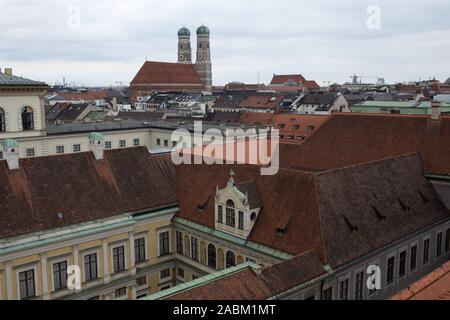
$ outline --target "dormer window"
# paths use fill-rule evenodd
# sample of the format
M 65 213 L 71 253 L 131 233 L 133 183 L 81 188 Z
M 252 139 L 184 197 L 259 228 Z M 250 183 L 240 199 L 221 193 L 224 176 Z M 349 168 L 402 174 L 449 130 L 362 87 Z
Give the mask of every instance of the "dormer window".
M 230 200 L 229 199 L 226 203 L 226 224 L 229 226 L 235 227 L 235 206 L 234 201 Z
M 258 192 L 255 180 L 236 183 L 234 177 L 234 173 L 231 169 L 230 177 L 226 186 L 222 190 L 217 186 L 215 198 L 215 229 L 246 239 L 249 235 L 261 211 L 262 204 Z

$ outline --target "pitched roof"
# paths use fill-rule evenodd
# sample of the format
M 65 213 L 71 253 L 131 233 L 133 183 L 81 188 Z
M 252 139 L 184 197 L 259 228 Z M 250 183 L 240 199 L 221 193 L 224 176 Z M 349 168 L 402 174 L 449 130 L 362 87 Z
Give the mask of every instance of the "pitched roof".
M 102 100 L 107 98 L 108 96 L 108 92 L 106 91 L 89 91 L 87 92 L 62 92 L 58 93 L 58 96 L 62 97 L 63 100 L 80 100 L 87 101 Z
M 293 74 L 291 75 L 274 75 L 270 84 L 273 85 L 283 85 L 286 83 L 291 80 L 292 81 L 299 83 L 305 83 L 306 81 L 306 79 L 300 74 Z
M 330 119 L 330 116 L 326 115 L 293 114 L 278 114 L 274 116 L 274 122 L 273 127 L 279 130 L 280 138 L 282 142 L 287 143 L 292 143 L 301 144 L 314 133 L 318 131 L 320 127 Z
M 252 125 L 260 124 L 263 125 L 272 126 L 274 118 L 274 114 L 273 113 L 251 112 L 242 112 L 240 114 L 238 122 L 247 124 Z
M 32 80 L 20 77 L 14 75 L 10 75 L 0 72 L 0 86 L 28 86 L 39 87 L 43 87 L 47 88 L 48 87 L 45 83 Z
M 430 116 L 395 115 L 343 113 L 333 115 L 319 130 L 300 146 L 281 144 L 280 159 L 282 166 L 313 171 L 334 169 L 411 153 L 419 152 L 423 161 L 423 166 L 426 173 L 448 175 L 450 174 L 450 154 L 448 150 L 450 146 L 450 117 L 442 116 L 439 121 L 430 120 Z
M 170 156 L 151 156 L 144 147 L 105 150 L 105 159 L 96 161 L 90 152 L 53 156 L 20 159 L 20 169 L 10 171 L 5 161 L 0 161 L 0 193 L 2 197 L 0 204 L 0 238 L 4 238 L 111 217 L 120 214 L 166 206 L 176 203 L 175 175 Z M 57 213 L 63 213 L 64 220 L 57 219 Z
M 251 181 L 241 182 L 235 185 L 238 190 L 244 194 L 247 194 L 248 198 L 248 204 L 250 208 L 251 209 L 255 208 L 259 208 L 261 205 L 261 199 L 260 199 L 256 184 L 254 180 Z
M 277 108 L 277 107 L 284 97 L 283 95 L 248 95 L 241 101 L 239 105 L 241 108 L 264 109 L 271 109 L 273 110 Z
M 262 209 L 247 240 L 295 255 L 314 249 L 332 266 L 338 266 L 362 256 L 402 238 L 427 226 L 450 217 L 449 213 L 426 178 L 422 174 L 422 164 L 418 155 L 414 154 L 318 173 L 309 173 L 296 170 L 280 169 L 275 176 L 261 176 L 257 166 L 247 165 L 182 165 L 177 167 L 180 210 L 177 215 L 181 217 L 214 228 L 214 201 L 209 200 L 214 198 L 217 184 L 220 190 L 226 185 L 230 168 L 234 170 L 236 183 L 243 181 L 253 181 L 261 202 Z M 200 189 L 204 190 L 201 196 L 195 191 Z M 199 204 L 204 208 L 200 213 L 197 209 Z M 280 227 L 284 232 L 279 233 Z
M 193 64 L 170 63 L 162 62 L 146 61 L 131 82 L 130 87 L 142 85 L 176 85 L 180 86 L 186 85 L 189 87 L 204 87 L 195 69 Z
M 258 300 L 267 299 L 290 289 L 303 283 L 314 279 L 325 273 L 322 267 L 322 263 L 319 255 L 315 251 L 310 251 L 283 262 L 269 267 L 257 272 L 251 268 L 247 268 L 241 271 L 233 273 L 213 281 L 188 289 L 167 297 L 168 300 Z

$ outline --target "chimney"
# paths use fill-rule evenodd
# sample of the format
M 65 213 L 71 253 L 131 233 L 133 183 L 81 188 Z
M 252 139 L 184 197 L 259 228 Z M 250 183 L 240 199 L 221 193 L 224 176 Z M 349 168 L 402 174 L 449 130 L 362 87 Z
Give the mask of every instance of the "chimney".
M 439 120 L 440 118 L 440 106 L 441 106 L 440 102 L 436 101 L 432 101 L 431 104 L 431 120 Z
M 9 170 L 14 170 L 19 169 L 19 153 L 18 144 L 16 140 L 12 139 L 5 139 L 2 144 L 5 155 L 5 157 Z
M 100 160 L 104 159 L 104 138 L 102 134 L 98 132 L 92 132 L 89 136 L 89 148 L 90 150 L 93 154 L 96 160 Z
M 12 76 L 13 74 L 12 68 L 5 68 L 4 71 L 5 74 L 8 75 Z

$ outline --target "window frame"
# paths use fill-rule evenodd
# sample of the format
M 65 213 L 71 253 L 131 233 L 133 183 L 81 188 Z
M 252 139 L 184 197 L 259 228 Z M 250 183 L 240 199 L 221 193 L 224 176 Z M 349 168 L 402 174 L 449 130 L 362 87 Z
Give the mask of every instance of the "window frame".
M 67 280 L 68 276 L 67 273 L 67 269 L 69 265 L 69 258 L 67 257 L 66 257 L 58 259 L 50 260 L 51 266 L 51 277 L 52 291 L 58 291 L 62 290 L 67 289 Z M 66 286 L 62 285 L 62 286 L 57 288 L 56 286 L 55 279 L 55 265 L 59 264 L 63 264 L 61 263 L 65 263 L 66 267 L 65 272 L 66 282 Z M 58 271 L 60 272 L 61 273 L 63 269 Z M 59 279 L 60 281 L 63 279 Z
M 30 106 L 23 106 L 21 112 L 21 117 L 22 131 L 31 131 L 35 130 L 34 126 L 35 122 L 34 115 L 34 109 Z M 24 118 L 27 117 L 29 118 Z
M 116 244 L 110 246 L 111 254 L 111 268 L 112 274 L 116 274 L 121 273 L 127 271 L 128 267 L 127 260 L 127 247 L 125 242 L 124 242 Z M 123 248 L 123 269 L 116 270 L 115 268 L 114 259 L 114 251 L 122 246 Z
M 85 283 L 88 282 L 94 281 L 99 279 L 100 277 L 99 273 L 100 269 L 99 258 L 99 250 L 97 249 L 93 250 L 86 251 L 81 253 L 83 266 L 82 270 L 83 274 L 83 279 Z M 86 268 L 86 263 L 85 259 L 86 257 L 94 255 L 95 253 L 96 257 L 96 277 L 87 279 Z M 92 264 L 92 262 L 89 263 Z
M 29 265 L 16 268 L 16 277 L 17 295 L 20 301 L 21 300 L 25 300 L 34 298 L 38 296 L 37 289 L 38 289 L 37 282 L 37 264 L 32 264 L 34 265 Z M 22 297 L 22 293 L 20 285 L 20 273 L 24 272 L 28 272 L 29 271 L 33 271 L 33 275 L 34 295 L 26 296 L 27 297 Z
M 158 252 L 158 257 L 161 257 L 169 255 L 171 252 L 171 244 L 170 229 L 162 229 L 164 230 L 159 230 L 157 233 Z M 168 252 L 163 254 L 162 254 L 161 241 L 161 234 L 165 234 L 163 233 L 167 233 L 168 235 L 167 239 L 168 243 Z
M 233 251 L 229 250 L 228 249 L 225 255 L 225 269 L 227 269 L 236 266 L 236 255 Z M 230 252 L 233 256 L 233 263 L 231 264 L 229 264 L 229 256 Z
M 147 244 L 147 238 L 146 234 L 141 234 L 139 235 L 134 235 L 134 242 L 133 244 L 134 248 L 135 260 L 135 264 L 139 264 L 147 261 L 148 257 L 147 252 L 148 247 Z M 136 242 L 138 241 L 142 241 L 143 239 L 143 260 L 142 257 L 140 255 L 141 252 L 138 254 L 139 248 L 136 247 Z M 138 261 L 138 257 L 140 258 Z

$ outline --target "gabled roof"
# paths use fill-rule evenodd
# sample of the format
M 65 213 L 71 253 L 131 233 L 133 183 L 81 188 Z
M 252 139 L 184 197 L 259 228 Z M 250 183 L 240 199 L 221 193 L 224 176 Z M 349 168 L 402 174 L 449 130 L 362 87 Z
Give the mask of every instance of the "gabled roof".
M 311 173 L 281 168 L 275 176 L 261 176 L 257 166 L 247 165 L 182 165 L 177 167 L 180 211 L 176 214 L 185 219 L 214 228 L 214 196 L 217 184 L 220 190 L 227 184 L 230 168 L 234 171 L 236 184 L 247 181 L 254 181 L 261 203 L 261 211 L 249 236 L 248 240 L 294 255 L 301 254 L 310 250 L 315 250 L 323 257 L 324 261 L 334 267 L 338 266 L 368 254 L 373 251 L 440 221 L 450 218 L 449 213 L 428 181 L 423 175 L 421 160 L 417 154 L 413 154 L 324 172 Z M 196 190 L 204 190 L 200 198 Z M 200 213 L 197 209 L 199 205 L 203 206 Z
M 141 85 L 191 85 L 203 87 L 203 85 L 195 69 L 193 64 L 186 64 L 162 62 L 146 61 L 131 82 L 131 87 Z
M 240 103 L 239 105 L 241 108 L 260 109 L 268 109 L 275 110 L 284 97 L 284 95 L 268 95 L 264 94 L 266 95 L 249 95 L 244 98 Z
M 259 208 L 261 205 L 261 201 L 258 192 L 257 188 L 256 183 L 253 179 L 252 181 L 241 182 L 234 185 L 243 194 L 248 196 L 248 204 L 250 208 L 250 209 Z
M 306 79 L 300 74 L 293 74 L 291 75 L 274 75 L 270 84 L 273 85 L 283 85 L 290 81 L 290 80 L 295 82 L 298 83 L 305 83 L 306 81 Z
M 4 238 L 96 220 L 141 210 L 148 210 L 173 205 L 177 200 L 175 184 L 175 173 L 170 156 L 151 156 L 145 147 L 105 150 L 105 159 L 96 161 L 91 152 L 52 156 L 20 159 L 19 170 L 9 170 L 5 161 L 0 161 L 0 193 L 2 197 L 0 204 L 0 238 Z M 64 218 L 58 220 L 57 213 L 62 213 Z

